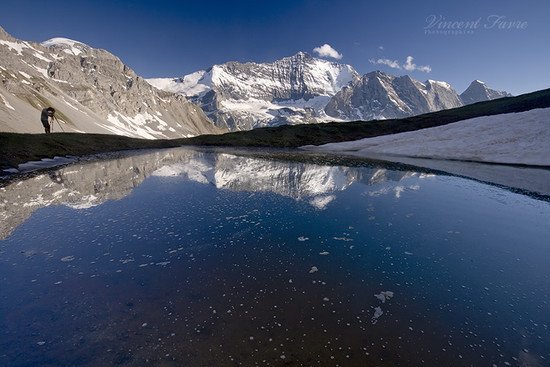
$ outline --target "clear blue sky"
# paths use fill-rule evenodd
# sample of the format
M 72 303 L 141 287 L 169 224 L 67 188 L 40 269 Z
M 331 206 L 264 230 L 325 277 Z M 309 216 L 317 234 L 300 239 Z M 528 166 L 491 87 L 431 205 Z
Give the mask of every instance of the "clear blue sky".
M 67 37 L 114 53 L 139 74 L 145 77 L 162 77 L 181 76 L 225 61 L 271 61 L 303 51 L 315 55 L 313 48 L 328 44 L 343 56 L 338 62 L 350 64 L 361 73 L 379 69 L 396 75 L 409 74 L 418 80 L 435 79 L 450 82 L 460 94 L 474 78 L 485 81 L 492 87 L 517 94 L 550 87 L 550 1 L 499 1 L 444 1 L 440 0 L 406 1 L 331 1 L 317 0 L 237 1 L 199 0 L 187 1 L 71 0 L 2 0 L 0 7 L 0 26 L 17 38 L 33 41 L 41 41 L 54 37 Z M 449 34 L 451 23 L 436 23 L 427 31 L 428 17 L 454 22 L 477 22 L 477 26 L 461 30 L 464 34 Z M 513 23 L 512 29 L 502 29 L 503 23 L 494 24 L 495 16 L 504 16 L 501 20 Z M 418 69 L 407 71 L 404 65 L 409 55 Z M 421 71 L 420 66 L 429 66 L 430 72 Z M 386 64 L 393 60 L 394 69 Z

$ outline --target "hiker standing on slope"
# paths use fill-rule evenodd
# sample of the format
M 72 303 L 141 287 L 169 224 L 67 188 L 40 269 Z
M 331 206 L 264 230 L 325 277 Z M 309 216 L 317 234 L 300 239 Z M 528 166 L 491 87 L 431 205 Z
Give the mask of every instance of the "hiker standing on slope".
M 50 128 L 51 124 L 53 124 L 53 120 L 55 112 L 55 109 L 52 107 L 47 107 L 42 110 L 41 114 L 41 118 L 40 118 L 45 130 L 45 133 L 50 133 L 51 129 Z

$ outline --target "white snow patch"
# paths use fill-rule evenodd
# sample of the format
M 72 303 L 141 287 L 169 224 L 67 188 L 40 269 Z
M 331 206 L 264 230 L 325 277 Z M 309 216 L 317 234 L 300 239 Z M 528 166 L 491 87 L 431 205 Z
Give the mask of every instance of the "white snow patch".
M 183 78 L 150 78 L 145 80 L 157 89 L 168 91 L 173 93 L 182 94 L 186 96 L 196 96 L 201 95 L 211 89 L 210 85 L 199 82 L 206 72 L 203 70 L 184 76 Z
M 52 60 L 47 58 L 43 56 L 39 53 L 38 52 L 34 52 L 33 55 L 34 56 L 39 59 L 47 62 L 52 62 Z
M 23 48 L 27 48 L 29 47 L 25 44 L 17 42 L 8 41 L 4 40 L 0 40 L 0 44 L 2 44 L 6 46 L 11 50 L 15 51 L 18 55 L 22 55 L 22 52 Z
M 382 291 L 378 294 L 373 295 L 383 303 L 385 303 L 387 299 L 388 300 L 391 299 L 394 295 L 395 294 L 391 291 Z
M 101 125 L 105 128 L 117 134 L 128 136 L 150 139 L 165 138 L 166 136 L 160 132 L 153 129 L 147 124 L 153 120 L 159 123 L 159 126 L 166 125 L 165 122 L 156 116 L 153 116 L 148 113 L 140 113 L 133 117 L 126 116 L 117 111 L 113 111 L 113 114 L 108 114 L 107 119 L 112 125 Z
M 30 65 L 34 68 L 39 72 L 46 78 L 48 78 L 47 70 L 43 68 L 41 68 L 35 65 Z
M 198 160 L 192 160 L 186 163 L 175 164 L 164 166 L 158 169 L 151 174 L 152 176 L 167 177 L 185 176 L 189 180 L 205 184 L 213 181 L 213 167 L 205 161 Z
M 51 80 L 61 83 L 69 84 L 69 82 L 62 80 L 54 78 L 51 78 Z
M 70 103 L 63 97 L 62 98 L 67 105 L 74 109 L 78 111 L 79 111 L 81 110 Z
M 336 199 L 336 196 L 332 195 L 327 195 L 323 196 L 319 196 L 315 197 L 309 201 L 310 205 L 320 210 L 324 210 L 328 205 L 329 204 Z
M 443 81 L 438 81 L 429 79 L 428 81 L 429 83 L 438 85 L 447 89 L 452 89 L 452 87 L 447 83 Z
M 53 201 L 53 198 L 52 200 L 48 200 L 44 199 L 42 194 L 38 194 L 34 199 L 32 199 L 28 202 L 23 204 L 23 207 L 42 206 L 46 206 L 50 205 Z
M 86 209 L 99 205 L 99 198 L 92 194 L 91 195 L 87 195 L 82 197 L 80 203 L 64 203 L 64 205 L 77 210 Z
M 57 46 L 64 46 L 63 52 L 73 55 L 77 56 L 83 52 L 81 48 L 84 47 L 89 47 L 87 45 L 77 41 L 66 38 L 56 37 L 58 38 L 53 38 L 43 42 L 40 44 L 46 47 Z
M 31 77 L 30 75 L 22 71 L 18 71 L 21 75 L 28 79 L 32 78 Z
M 1 98 L 3 102 L 6 106 L 8 108 L 15 111 L 15 109 L 7 100 L 2 94 L 0 94 L 0 98 Z
M 307 146 L 302 149 L 338 152 L 348 152 L 362 156 L 381 154 L 424 158 L 449 159 L 497 163 L 537 165 L 550 166 L 550 107 L 522 112 L 479 117 L 460 121 L 442 126 L 414 131 L 347 142 L 326 144 L 321 146 Z
M 378 321 L 378 319 L 381 315 L 382 317 L 383 312 L 381 308 L 380 307 L 376 307 L 375 310 L 373 317 L 371 319 L 372 324 L 376 324 Z

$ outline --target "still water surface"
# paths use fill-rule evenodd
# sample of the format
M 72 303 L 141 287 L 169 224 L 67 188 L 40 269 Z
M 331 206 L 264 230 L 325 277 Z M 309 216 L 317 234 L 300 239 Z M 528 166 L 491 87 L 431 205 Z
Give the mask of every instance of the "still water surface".
M 0 187 L 2 216 L 0 250 L 0 365 L 13 366 L 408 366 L 550 366 L 550 202 L 470 180 L 391 168 L 371 163 L 350 167 L 312 164 L 183 149 L 174 149 L 70 166 Z

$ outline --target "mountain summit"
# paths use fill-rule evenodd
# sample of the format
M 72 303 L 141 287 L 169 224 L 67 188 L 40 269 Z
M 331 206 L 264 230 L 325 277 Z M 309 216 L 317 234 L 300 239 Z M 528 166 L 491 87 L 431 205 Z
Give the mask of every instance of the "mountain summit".
M 483 82 L 479 80 L 474 80 L 464 92 L 460 96 L 464 104 L 469 104 L 478 102 L 483 101 L 512 96 L 511 94 L 504 91 L 498 91 L 490 88 Z
M 325 108 L 327 115 L 340 119 L 349 120 L 368 120 L 377 119 L 400 118 L 434 111 L 462 106 L 462 101 L 456 92 L 448 83 L 434 80 L 429 80 L 422 82 L 413 79 L 406 75 L 398 77 L 390 75 L 380 71 L 376 71 L 367 74 L 351 83 L 340 91 L 330 100 Z
M 193 101 L 200 105 L 207 115 L 220 127 L 226 127 L 232 130 L 246 130 L 257 127 L 316 122 L 331 120 L 324 112 L 324 107 L 331 97 L 351 81 L 358 78 L 359 74 L 349 65 L 337 63 L 315 58 L 304 52 L 269 63 L 250 63 L 229 62 L 179 78 L 147 79 L 150 83 L 158 88 L 186 95 Z

